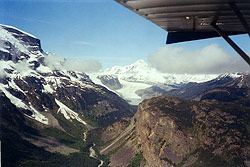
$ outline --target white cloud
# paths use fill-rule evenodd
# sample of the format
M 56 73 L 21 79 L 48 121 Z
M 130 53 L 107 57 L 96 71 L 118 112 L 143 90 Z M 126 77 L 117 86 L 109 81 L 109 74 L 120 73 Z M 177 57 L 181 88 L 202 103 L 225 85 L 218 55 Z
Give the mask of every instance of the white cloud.
M 45 64 L 53 70 L 62 70 L 64 69 L 73 71 L 88 72 L 92 72 L 99 71 L 102 67 L 101 63 L 97 62 L 99 61 L 95 61 L 87 60 L 89 61 L 77 59 L 66 59 L 61 56 L 53 54 L 49 54 L 49 55 L 45 57 Z
M 47 66 L 52 70 L 60 70 L 65 69 L 63 65 L 66 60 L 66 59 L 59 55 L 49 53 L 47 56 L 46 56 L 44 61 Z
M 93 46 L 93 44 L 89 42 L 85 41 L 74 41 L 75 44 L 85 45 L 89 46 Z
M 100 63 L 97 61 L 92 61 L 90 60 L 86 61 L 75 59 L 68 59 L 65 63 L 65 65 L 64 63 L 66 69 L 69 70 L 85 72 L 90 72 L 99 71 L 102 67 L 101 63 Z
M 179 47 L 166 46 L 158 49 L 155 53 L 150 54 L 148 58 L 149 62 L 159 70 L 163 72 L 174 73 L 214 73 L 237 72 L 244 72 L 250 69 L 248 65 L 239 55 L 235 56 L 228 53 L 221 48 L 216 44 L 212 44 L 200 50 L 192 51 Z

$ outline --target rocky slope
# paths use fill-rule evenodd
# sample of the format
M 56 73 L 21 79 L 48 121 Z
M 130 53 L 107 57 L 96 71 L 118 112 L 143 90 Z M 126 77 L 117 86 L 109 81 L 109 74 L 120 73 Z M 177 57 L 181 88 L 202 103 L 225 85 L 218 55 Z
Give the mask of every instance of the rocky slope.
M 104 137 L 108 134 L 115 138 L 109 137 L 111 144 L 106 146 L 106 152 L 100 152 L 111 157 L 109 165 L 114 167 L 120 165 L 119 155 L 126 154 L 128 147 L 130 153 L 123 166 L 147 166 L 152 167 L 159 166 L 223 166 L 227 167 L 240 166 L 250 166 L 250 159 L 249 155 L 250 151 L 249 128 L 250 127 L 249 120 L 250 82 L 248 74 L 239 74 L 225 74 L 213 80 L 203 83 L 190 83 L 182 88 L 171 91 L 170 92 L 177 96 L 185 97 L 186 99 L 177 98 L 166 95 L 156 97 L 146 100 L 139 104 L 137 113 L 128 123 L 125 128 L 121 122 L 107 128 Z M 123 136 L 130 136 L 130 138 L 125 140 Z M 161 89 L 155 88 L 154 91 L 162 91 Z
M 219 166 L 223 167 L 246 166 L 250 166 L 250 140 L 249 142 L 250 133 L 249 128 L 250 108 L 236 103 L 220 102 L 215 100 L 209 101 L 210 100 L 196 101 L 176 98 L 165 95 L 143 101 L 139 106 L 136 114 L 131 120 L 125 122 L 127 129 L 122 122 L 117 123 L 107 128 L 103 136 L 108 141 L 112 141 L 103 149 L 107 152 L 100 152 L 110 157 L 110 166 L 114 167 L 121 166 L 147 166 L 151 167 L 194 166 Z M 126 158 L 121 160 L 121 156 Z
M 119 82 L 118 78 L 110 75 L 101 75 L 97 77 L 102 83 L 102 84 L 106 85 L 109 89 L 114 90 L 121 89 L 122 87 L 121 83 Z
M 168 96 L 161 96 L 143 102 L 139 107 L 138 111 L 135 116 L 136 122 L 136 130 L 143 154 L 149 166 L 233 166 L 249 166 L 249 153 L 250 149 L 249 134 L 249 107 L 243 107 L 239 105 L 236 105 L 214 101 L 207 101 L 197 102 L 189 100 L 179 99 Z
M 53 55 L 43 52 L 39 39 L 13 27 L 0 25 L 0 92 L 1 102 L 0 106 L 2 131 L 1 136 L 3 156 L 2 161 L 4 166 L 17 166 L 21 164 L 26 165 L 40 166 L 43 161 L 49 167 L 54 163 L 58 163 L 67 166 L 72 163 L 70 166 L 90 166 L 98 163 L 97 160 L 88 156 L 88 148 L 96 139 L 82 140 L 84 132 L 89 131 L 97 127 L 107 126 L 111 124 L 125 116 L 133 115 L 134 111 L 132 107 L 124 100 L 114 93 L 99 85 L 94 84 L 85 73 L 53 68 L 48 65 L 47 57 Z M 65 158 L 65 161 L 60 161 L 62 154 L 68 154 L 76 152 L 74 154 Z M 81 157 L 83 157 L 78 164 L 72 162 L 72 159 Z M 10 144 L 18 147 L 8 150 Z M 59 62 L 54 62 L 63 66 L 63 61 Z M 49 155 L 56 158 L 49 159 Z M 19 154 L 16 158 L 12 156 Z M 29 155 L 24 152 L 31 152 Z M 30 150 L 35 149 L 34 153 Z M 30 160 L 35 157 L 34 161 Z M 59 154 L 52 152 L 58 152 Z

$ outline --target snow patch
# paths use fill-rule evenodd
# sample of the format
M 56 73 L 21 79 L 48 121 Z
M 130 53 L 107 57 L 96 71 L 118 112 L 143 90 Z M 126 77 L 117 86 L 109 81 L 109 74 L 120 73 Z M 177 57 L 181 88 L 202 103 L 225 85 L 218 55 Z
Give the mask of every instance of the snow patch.
M 62 113 L 67 120 L 75 119 L 79 122 L 85 125 L 88 124 L 80 118 L 78 114 L 78 113 L 75 112 L 69 108 L 61 102 L 59 100 L 55 99 L 56 104 L 60 107 L 59 108 L 57 112 L 58 114 L 59 112 Z
M 0 51 L 7 53 L 11 53 L 6 49 L 4 48 L 0 48 Z
M 43 88 L 45 88 L 41 91 L 44 93 L 48 93 L 52 94 L 54 91 L 49 84 L 45 84 L 47 85 L 43 85 Z
M 24 94 L 26 93 L 18 86 L 16 84 L 14 81 L 15 80 L 10 79 L 12 80 L 8 82 L 9 86 L 14 89 L 23 93 Z
M 242 73 L 226 73 L 221 75 L 217 78 L 219 78 L 230 77 L 234 79 L 237 78 L 241 77 L 242 75 Z
M 8 91 L 6 90 L 6 86 L 1 83 L 0 84 L 0 91 L 1 89 L 6 96 L 11 102 L 13 104 L 18 108 L 23 108 L 21 109 L 29 110 L 33 112 L 31 116 L 25 115 L 41 123 L 48 125 L 48 119 L 34 108 L 33 106 L 28 106 L 20 99 L 14 96 Z
M 40 122 L 47 125 L 50 124 L 48 122 L 48 118 L 47 118 L 38 111 L 32 106 L 29 107 L 32 109 L 33 113 L 31 117 L 39 122 Z
M 4 94 L 8 97 L 12 104 L 14 104 L 16 107 L 25 109 L 29 110 L 29 107 L 23 102 L 22 101 L 22 100 L 14 96 L 8 91 L 6 90 L 7 86 L 6 86 L 1 83 L 0 84 L 0 90 L 2 90 Z

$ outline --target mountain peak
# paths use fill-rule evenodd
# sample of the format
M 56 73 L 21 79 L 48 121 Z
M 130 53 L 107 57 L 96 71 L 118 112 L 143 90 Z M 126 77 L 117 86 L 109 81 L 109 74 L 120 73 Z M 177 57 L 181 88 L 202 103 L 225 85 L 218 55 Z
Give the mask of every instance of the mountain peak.
M 43 56 L 41 47 L 40 40 L 33 36 L 14 27 L 10 26 L 2 25 L 0 23 L 0 45 L 1 43 L 0 50 L 0 59 L 3 60 L 8 61 L 6 60 L 11 60 L 15 63 L 16 63 L 20 60 L 26 60 L 30 59 L 32 61 L 37 58 Z
M 103 71 L 107 74 L 115 75 L 119 74 L 132 73 L 136 73 L 142 71 L 148 71 L 150 68 L 146 62 L 142 59 L 139 60 L 132 64 L 125 66 L 116 66 L 109 68 Z
M 9 32 L 12 32 L 13 33 L 25 35 L 31 37 L 35 39 L 39 39 L 33 35 L 23 31 L 15 27 L 7 25 L 0 24 L 0 28 L 1 27 L 5 29 Z
M 244 73 L 236 72 L 234 73 L 228 73 L 222 74 L 219 76 L 217 77 L 220 78 L 224 78 L 228 77 L 233 78 L 238 78 L 242 76 L 243 74 Z
M 147 65 L 149 64 L 142 59 L 137 60 L 135 63 L 131 64 L 133 65 Z

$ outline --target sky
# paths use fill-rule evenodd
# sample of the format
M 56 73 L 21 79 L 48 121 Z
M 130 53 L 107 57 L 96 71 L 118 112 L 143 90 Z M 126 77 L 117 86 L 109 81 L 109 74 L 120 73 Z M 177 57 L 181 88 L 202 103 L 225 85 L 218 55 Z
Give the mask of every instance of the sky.
M 223 39 L 219 38 L 210 39 L 167 45 L 165 45 L 166 41 L 167 32 L 149 21 L 112 0 L 0 0 L 0 24 L 10 25 L 34 35 L 41 40 L 41 44 L 44 51 L 55 53 L 67 59 L 72 59 L 74 63 L 78 60 L 85 61 L 96 61 L 100 63 L 103 69 L 117 65 L 121 66 L 130 64 L 140 59 L 144 59 L 163 72 L 188 73 L 199 73 L 197 72 L 209 73 L 239 71 L 244 71 L 249 70 L 249 66 L 239 57 Z M 238 35 L 231 38 L 245 51 L 250 53 L 250 38 L 246 35 Z M 214 55 L 210 59 L 210 53 Z M 234 68 L 227 68 L 232 65 Z

